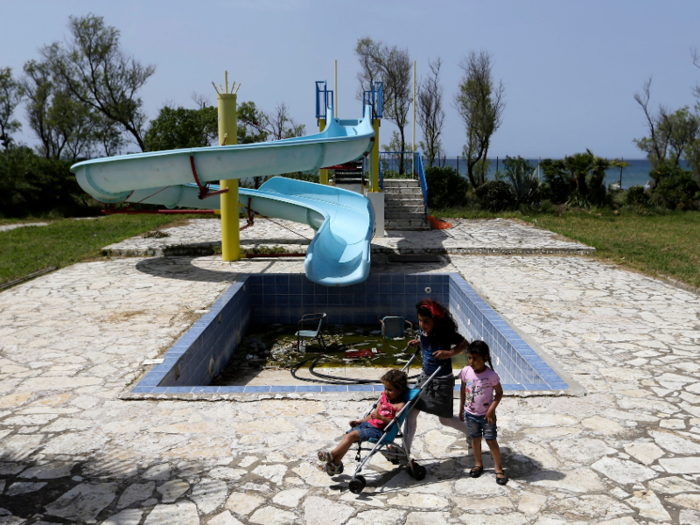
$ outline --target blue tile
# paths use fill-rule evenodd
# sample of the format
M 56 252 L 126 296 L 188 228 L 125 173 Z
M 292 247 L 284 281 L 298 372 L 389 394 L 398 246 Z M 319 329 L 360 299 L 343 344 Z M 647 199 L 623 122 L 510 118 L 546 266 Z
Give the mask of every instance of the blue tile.
M 241 386 L 222 386 L 224 387 L 220 387 L 217 393 L 219 394 L 238 393 L 243 393 L 245 387 Z
M 209 394 L 217 393 L 220 387 L 216 386 L 197 386 L 192 389 L 192 393 L 211 393 Z
M 322 388 L 322 392 L 347 392 L 348 390 L 348 386 L 346 385 L 323 385 Z
M 272 386 L 270 389 L 270 393 L 292 393 L 296 392 L 297 388 L 297 386 Z
M 131 393 L 151 393 L 154 387 L 150 386 L 143 386 L 139 384 L 133 388 L 132 387 Z
M 165 393 L 170 394 L 178 394 L 191 393 L 193 389 L 194 388 L 190 386 L 187 386 L 183 387 L 168 387 L 165 391 Z
M 271 387 L 269 386 L 246 386 L 244 389 L 244 393 L 267 393 L 269 392 Z
M 349 392 L 369 392 L 374 391 L 373 385 L 359 384 L 361 385 L 348 385 L 347 388 Z
M 320 386 L 297 386 L 297 393 L 304 392 L 321 392 L 323 388 L 319 385 Z

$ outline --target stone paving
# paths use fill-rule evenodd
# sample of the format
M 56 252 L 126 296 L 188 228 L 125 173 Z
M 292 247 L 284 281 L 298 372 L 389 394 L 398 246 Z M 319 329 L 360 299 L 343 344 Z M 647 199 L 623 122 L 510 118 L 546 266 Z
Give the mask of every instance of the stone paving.
M 22 223 L 16 224 L 0 225 L 0 232 L 9 231 L 20 228 L 42 226 L 46 226 L 50 223 L 42 222 L 34 222 L 32 223 Z
M 117 258 L 74 265 L 0 293 L 0 524 L 98 523 L 115 524 L 399 524 L 404 525 L 460 523 L 514 525 L 700 523 L 700 296 L 665 283 L 579 256 L 452 255 L 450 264 L 497 309 L 588 391 L 583 397 L 506 397 L 498 409 L 499 438 L 510 483 L 498 486 L 487 455 L 485 475 L 475 480 L 467 475 L 473 463 L 462 436 L 421 415 L 413 451 L 429 473 L 420 483 L 378 457 L 365 472 L 369 484 L 360 497 L 347 491 L 347 474 L 332 479 L 316 469 L 315 450 L 332 446 L 352 420 L 368 408 L 368 403 L 330 393 L 320 398 L 253 396 L 235 401 L 123 400 L 118 396 L 144 372 L 143 360 L 153 358 L 174 342 L 241 272 L 303 272 L 302 260 L 260 260 L 223 263 L 216 257 Z M 395 271 L 413 271 L 420 265 L 390 266 Z M 425 268 L 443 272 L 437 264 Z M 351 452 L 345 465 L 354 465 Z
M 371 248 L 373 254 L 384 253 L 417 254 L 429 253 L 442 254 L 539 254 L 543 253 L 560 254 L 581 254 L 594 252 L 593 248 L 561 237 L 550 231 L 538 229 L 526 223 L 510 220 L 475 220 L 451 219 L 453 228 L 446 230 L 420 231 L 387 231 L 384 238 L 374 238 Z M 148 255 L 208 255 L 221 245 L 220 219 L 192 219 L 188 225 L 161 229 L 161 237 L 139 236 L 107 246 L 104 250 L 113 255 L 131 256 Z M 311 227 L 283 220 L 256 219 L 254 225 L 241 231 L 241 246 L 247 249 L 282 245 L 288 252 L 305 252 L 315 232 Z

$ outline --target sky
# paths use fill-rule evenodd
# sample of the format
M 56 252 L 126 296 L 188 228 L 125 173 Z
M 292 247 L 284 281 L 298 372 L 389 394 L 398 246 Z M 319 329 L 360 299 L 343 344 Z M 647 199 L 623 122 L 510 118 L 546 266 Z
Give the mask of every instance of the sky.
M 211 82 L 223 83 L 225 69 L 230 79 L 241 83 L 238 101 L 250 100 L 269 112 L 284 100 L 296 122 L 305 124 L 308 134 L 316 129 L 314 81 L 327 80 L 331 89 L 334 82 L 334 60 L 338 61 L 338 111 L 341 118 L 361 118 L 361 104 L 356 98 L 359 64 L 354 51 L 358 39 L 366 37 L 408 50 L 420 77 L 428 72 L 428 60 L 441 57 L 446 117 L 442 140 L 447 156 L 461 155 L 466 133 L 452 101 L 461 77 L 460 60 L 472 51 L 486 51 L 492 55 L 494 79 L 504 83 L 506 104 L 502 125 L 493 136 L 489 157 L 558 158 L 588 149 L 601 157 L 634 159 L 645 157 L 632 143 L 647 133 L 645 117 L 633 97 L 652 76 L 652 104 L 675 109 L 696 104 L 691 89 L 700 82 L 700 70 L 692 64 L 691 49 L 700 48 L 700 3 L 695 0 L 589 0 L 583 1 L 541 0 L 437 0 L 427 1 L 255 0 L 142 1 L 97 2 L 85 0 L 3 0 L 0 4 L 0 67 L 10 67 L 20 76 L 24 62 L 37 58 L 40 47 L 67 38 L 68 17 L 95 13 L 121 32 L 121 48 L 143 63 L 155 65 L 157 70 L 140 92 L 148 118 L 154 118 L 166 102 L 194 109 L 193 93 L 205 95 L 214 105 L 217 97 Z M 384 119 L 379 143 L 387 144 L 394 126 Z M 37 142 L 25 122 L 19 140 L 32 145 Z M 24 121 L 24 108 L 18 108 L 17 117 Z M 420 127 L 416 126 L 417 141 L 422 138 Z M 405 130 L 410 140 L 413 123 Z

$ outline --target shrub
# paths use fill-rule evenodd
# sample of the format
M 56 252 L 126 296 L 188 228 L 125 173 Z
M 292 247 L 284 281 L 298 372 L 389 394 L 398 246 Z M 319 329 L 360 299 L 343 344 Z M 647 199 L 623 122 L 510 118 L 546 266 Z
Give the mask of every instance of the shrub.
M 497 212 L 512 209 L 514 209 L 517 203 L 516 197 L 510 185 L 503 181 L 488 181 L 475 190 L 479 203 L 482 208 L 493 212 Z
M 626 190 L 625 195 L 624 201 L 626 205 L 637 206 L 649 206 L 651 202 L 649 197 L 645 191 L 643 186 L 632 186 Z
M 539 182 L 536 175 L 536 169 L 525 159 L 519 156 L 515 158 L 508 157 L 503 161 L 504 167 L 504 172 L 496 176 L 496 180 L 503 180 L 509 184 L 512 188 L 518 204 L 532 204 L 538 201 L 538 194 Z
M 70 171 L 71 162 L 63 160 L 47 159 L 36 155 L 30 148 L 18 147 L 4 151 L 0 156 L 0 209 L 5 216 L 14 217 L 45 214 L 51 212 L 60 215 L 84 215 L 87 211 L 87 202 L 91 199 L 79 186 L 74 175 Z
M 652 193 L 651 200 L 655 205 L 670 209 L 685 210 L 691 210 L 698 209 L 700 204 L 700 187 L 690 172 L 677 168 L 673 168 L 670 172 L 659 178 L 657 184 Z
M 463 177 L 452 167 L 440 167 L 434 166 L 429 167 L 425 170 L 426 180 L 428 188 L 428 204 L 429 208 L 440 209 L 463 206 L 466 199 L 466 194 L 469 188 L 468 180 Z

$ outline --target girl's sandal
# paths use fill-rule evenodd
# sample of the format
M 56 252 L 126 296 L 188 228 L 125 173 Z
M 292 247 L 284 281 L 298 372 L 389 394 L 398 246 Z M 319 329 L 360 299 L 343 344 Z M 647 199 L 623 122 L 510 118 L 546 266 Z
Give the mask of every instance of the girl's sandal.
M 475 478 L 479 478 L 483 472 L 483 466 L 476 466 L 471 469 L 470 473 L 470 477 Z
M 323 463 L 329 463 L 333 462 L 333 455 L 328 451 L 324 450 L 320 450 L 317 455 L 319 460 Z
M 509 479 L 505 474 L 503 471 L 499 471 L 495 472 L 496 476 L 496 480 L 497 484 L 502 485 L 506 485 Z M 503 477 L 499 477 L 499 475 L 501 476 Z
M 323 467 L 319 467 L 322 471 L 326 472 L 328 475 L 332 476 L 337 474 L 340 473 L 341 465 L 342 467 L 342 462 L 337 465 L 331 462 L 327 462 Z

